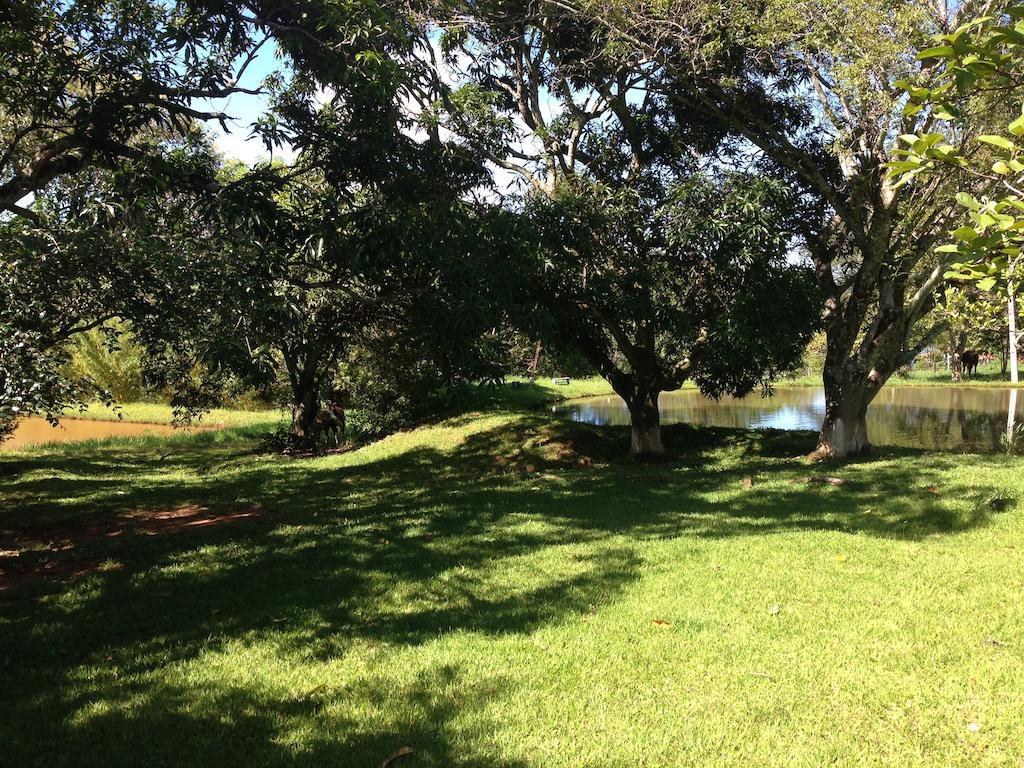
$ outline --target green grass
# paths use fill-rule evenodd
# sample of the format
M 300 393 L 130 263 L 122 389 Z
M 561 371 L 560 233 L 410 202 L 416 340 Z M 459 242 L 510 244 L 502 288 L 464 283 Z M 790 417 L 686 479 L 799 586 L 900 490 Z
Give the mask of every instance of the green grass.
M 469 407 L 482 410 L 514 408 L 529 409 L 564 400 L 612 393 L 610 385 L 601 377 L 572 378 L 568 385 L 554 385 L 548 377 L 531 382 L 521 377 L 511 377 L 506 383 L 494 386 L 482 385 L 475 387 L 469 398 Z M 117 404 L 114 408 L 100 403 L 89 404 L 83 411 L 72 410 L 67 413 L 69 418 L 134 422 L 157 424 L 171 424 L 174 418 L 173 407 L 160 403 L 137 402 Z M 287 416 L 284 409 L 272 409 L 249 411 L 220 408 L 204 413 L 199 423 L 204 426 L 231 427 L 277 424 Z
M 481 410 L 536 409 L 548 404 L 574 399 L 601 395 L 612 394 L 613 390 L 606 380 L 599 376 L 578 378 L 570 378 L 568 385 L 554 384 L 551 378 L 539 378 L 532 382 L 520 377 L 510 377 L 505 383 L 498 385 L 480 385 L 475 388 L 469 400 L 469 407 Z
M 0 457 L 0 550 L 18 549 L 23 584 L 0 593 L 0 763 L 15 766 L 376 766 L 402 746 L 415 750 L 393 766 L 1019 766 L 1024 764 L 1024 509 L 1024 475 L 1016 458 L 893 451 L 843 466 L 809 467 L 793 457 L 808 450 L 814 435 L 669 428 L 670 462 L 639 465 L 624 458 L 626 431 L 565 423 L 545 414 L 491 410 L 400 434 L 354 451 L 307 460 L 253 454 L 259 428 L 53 447 Z M 153 524 L 154 513 L 193 508 L 201 515 L 250 514 L 229 522 L 169 530 Z M 807 483 L 816 474 L 840 477 L 844 485 Z
M 82 411 L 70 410 L 66 413 L 69 418 L 75 418 L 108 421 L 122 421 L 156 424 L 171 424 L 174 418 L 174 411 L 170 405 L 160 403 L 137 402 L 119 404 L 114 407 L 109 407 L 101 403 L 91 403 Z M 247 426 L 280 422 L 286 413 L 280 409 L 272 409 L 252 411 L 218 408 L 203 414 L 198 424 L 205 426 L 228 427 Z
M 888 383 L 896 385 L 947 386 L 952 384 L 950 372 L 945 369 L 944 364 L 933 371 L 930 366 L 919 364 L 907 375 L 894 375 Z M 999 387 L 1003 388 L 1014 386 L 1002 376 L 998 362 L 979 365 L 977 374 L 963 379 L 956 386 L 977 387 Z M 780 386 L 822 386 L 821 373 L 811 375 L 789 376 L 775 383 Z M 1015 386 L 1024 387 L 1024 382 L 1020 382 Z

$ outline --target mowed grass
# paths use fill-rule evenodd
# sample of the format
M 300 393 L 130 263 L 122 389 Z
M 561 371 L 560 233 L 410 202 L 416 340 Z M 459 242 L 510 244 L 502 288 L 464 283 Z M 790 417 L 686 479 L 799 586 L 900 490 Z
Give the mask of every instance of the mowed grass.
M 82 410 L 72 409 L 66 413 L 68 418 L 108 421 L 122 421 L 155 424 L 172 424 L 175 416 L 174 409 L 169 405 L 161 403 L 135 402 L 107 406 L 102 403 L 92 403 Z M 229 427 L 250 426 L 256 424 L 267 425 L 271 428 L 284 420 L 287 412 L 283 409 L 267 409 L 250 411 L 219 408 L 203 413 L 195 424 L 206 427 Z
M 512 377 L 499 385 L 475 385 L 457 405 L 481 410 L 536 409 L 548 404 L 565 400 L 613 393 L 610 385 L 600 376 L 571 378 L 567 384 L 556 384 L 547 376 L 531 382 L 522 377 Z M 98 402 L 89 404 L 83 409 L 68 409 L 66 418 L 106 421 L 121 421 L 154 424 L 170 424 L 174 422 L 175 414 L 173 407 L 165 403 L 142 402 L 122 403 L 110 406 Z M 287 421 L 287 409 L 238 410 L 223 408 L 216 408 L 202 413 L 195 424 L 202 427 L 246 427 L 259 426 L 269 430 Z
M 34 450 L 0 458 L 0 544 L 19 583 L 0 593 L 0 763 L 15 766 L 377 766 L 403 746 L 414 750 L 392 766 L 1019 766 L 1024 762 L 1024 476 L 1017 458 L 898 451 L 843 465 L 810 467 L 795 458 L 813 442 L 813 435 L 669 428 L 665 435 L 674 455 L 664 464 L 637 464 L 624 458 L 627 432 L 570 424 L 539 413 L 488 412 L 461 416 L 344 453 L 309 460 L 254 455 L 258 429 Z M 823 476 L 841 478 L 843 485 L 807 481 Z
M 896 374 L 888 382 L 894 385 L 936 386 L 953 386 L 950 373 L 943 364 L 938 366 L 933 370 L 930 365 L 920 362 L 913 369 L 904 375 Z M 1024 387 L 1024 381 L 1012 386 L 1007 376 L 1003 376 L 999 362 L 989 362 L 978 366 L 977 373 L 963 378 L 954 386 L 963 387 L 990 387 L 1005 388 L 1013 386 Z M 782 386 L 805 386 L 822 387 L 822 377 L 820 371 L 809 375 L 796 375 L 780 379 L 776 384 Z

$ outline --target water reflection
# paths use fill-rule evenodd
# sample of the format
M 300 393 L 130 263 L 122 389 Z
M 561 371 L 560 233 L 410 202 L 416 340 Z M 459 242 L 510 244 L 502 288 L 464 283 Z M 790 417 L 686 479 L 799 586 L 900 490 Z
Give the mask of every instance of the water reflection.
M 113 437 L 128 437 L 149 434 L 169 434 L 175 431 L 170 425 L 147 424 L 127 422 L 79 419 L 62 419 L 58 427 L 54 427 L 41 417 L 30 417 L 20 420 L 13 434 L 6 440 L 0 442 L 0 450 L 15 450 L 30 445 L 58 442 L 66 442 Z
M 868 410 L 869 433 L 874 444 L 985 452 L 998 449 L 1007 425 L 1012 389 L 998 388 L 886 386 Z M 717 401 L 707 398 L 692 390 L 662 394 L 660 402 L 662 422 L 745 428 L 771 428 L 787 430 L 818 430 L 824 415 L 824 394 L 822 389 L 810 387 L 779 387 L 769 399 L 756 394 L 741 399 L 727 398 Z M 629 417 L 625 405 L 619 398 L 612 396 L 575 401 L 556 407 L 556 411 L 566 413 L 574 420 L 597 424 L 629 424 Z M 1021 421 L 1024 399 L 1013 398 L 1014 421 Z

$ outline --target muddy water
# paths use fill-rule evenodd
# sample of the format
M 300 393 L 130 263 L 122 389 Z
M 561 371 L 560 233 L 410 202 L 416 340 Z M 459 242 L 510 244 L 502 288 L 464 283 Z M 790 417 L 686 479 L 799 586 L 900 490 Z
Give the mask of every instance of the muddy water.
M 870 439 L 874 444 L 980 452 L 997 450 L 1006 428 L 1011 391 L 1003 388 L 938 386 L 896 386 L 885 386 L 869 408 L 867 416 Z M 778 387 L 772 397 L 763 398 L 757 393 L 741 399 L 723 398 L 717 401 L 704 397 L 694 389 L 662 394 L 659 402 L 662 422 L 746 428 L 771 428 L 789 430 L 818 430 L 823 419 L 825 403 L 823 389 L 811 387 Z M 623 401 L 617 397 L 600 397 L 568 402 L 554 409 L 575 420 L 594 424 L 629 424 L 629 415 Z M 1016 423 L 1024 420 L 1024 392 L 1019 392 L 1015 403 Z
M 62 419 L 58 427 L 53 427 L 42 417 L 30 417 L 21 420 L 10 438 L 0 443 L 0 451 L 17 449 L 32 445 L 59 442 L 66 442 L 115 437 L 130 437 L 134 436 L 171 434 L 176 430 L 169 425 L 147 424 L 127 422 L 78 419 Z

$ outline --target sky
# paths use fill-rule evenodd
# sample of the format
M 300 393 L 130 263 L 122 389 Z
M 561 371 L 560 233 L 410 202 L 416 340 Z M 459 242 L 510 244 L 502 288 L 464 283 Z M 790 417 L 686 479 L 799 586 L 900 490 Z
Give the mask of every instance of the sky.
M 214 138 L 215 146 L 226 158 L 240 160 L 249 165 L 274 158 L 290 162 L 294 159 L 294 153 L 290 147 L 277 148 L 271 155 L 261 139 L 252 136 L 252 124 L 267 110 L 267 96 L 236 93 L 224 99 L 212 100 L 197 100 L 191 105 L 198 109 L 209 109 L 226 113 L 233 119 L 227 121 L 227 132 L 215 121 L 208 121 L 205 125 Z M 281 67 L 283 63 L 276 55 L 276 48 L 272 41 L 267 41 L 245 71 L 239 85 L 249 89 L 259 88 L 263 80 L 270 74 Z
M 294 161 L 296 152 L 289 146 L 277 148 L 271 154 L 260 139 L 252 136 L 252 125 L 267 110 L 268 102 L 266 95 L 254 95 L 238 93 L 224 99 L 212 100 L 208 99 L 194 100 L 191 106 L 209 111 L 222 111 L 230 116 L 226 132 L 217 121 L 205 121 L 205 127 L 213 137 L 216 149 L 227 159 L 239 160 L 250 166 L 258 162 L 279 159 L 289 163 Z M 269 39 L 246 69 L 238 85 L 250 89 L 258 89 L 265 78 L 287 64 L 277 56 L 277 47 Z M 523 183 L 519 176 L 503 169 L 494 167 L 492 171 L 498 189 L 505 190 L 520 187 Z M 412 115 L 417 112 L 415 104 L 409 100 L 406 105 Z M 454 77 L 447 67 L 442 65 L 442 77 Z M 439 49 L 434 51 L 439 62 L 442 58 Z

